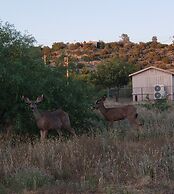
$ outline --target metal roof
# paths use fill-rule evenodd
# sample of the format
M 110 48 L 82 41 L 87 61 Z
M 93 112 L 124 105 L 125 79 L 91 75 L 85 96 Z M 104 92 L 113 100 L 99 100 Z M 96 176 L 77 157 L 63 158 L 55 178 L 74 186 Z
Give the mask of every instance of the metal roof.
M 151 69 L 153 69 L 165 72 L 166 73 L 174 75 L 174 72 L 167 70 L 162 69 L 154 66 L 149 66 L 151 67 L 148 67 L 144 69 L 138 71 L 131 74 L 129 74 L 129 77 L 133 76 L 148 70 Z

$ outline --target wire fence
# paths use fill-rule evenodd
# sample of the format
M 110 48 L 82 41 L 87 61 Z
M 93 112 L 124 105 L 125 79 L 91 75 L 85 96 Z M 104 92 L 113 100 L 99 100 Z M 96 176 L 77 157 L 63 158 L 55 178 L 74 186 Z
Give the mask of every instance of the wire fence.
M 162 87 L 157 88 L 153 87 L 138 87 L 132 88 L 132 97 L 133 101 L 145 101 L 149 100 L 164 99 L 172 100 L 174 99 L 174 95 L 173 90 L 174 92 L 174 87 L 170 86 L 164 86 Z
M 159 99 L 163 99 L 165 98 L 169 100 L 174 100 L 174 87 L 172 86 L 166 86 L 162 88 L 159 89 L 159 91 L 156 91 L 155 87 L 137 87 L 133 88 L 129 86 L 125 86 L 127 87 L 120 88 L 118 91 L 116 88 L 111 88 L 109 91 L 109 97 L 115 98 L 118 99 L 122 99 L 124 98 L 135 101 L 145 101 Z
M 111 88 L 109 91 L 109 97 L 117 99 L 115 100 L 117 101 L 121 99 L 127 99 L 127 101 L 131 101 L 132 99 L 132 88 L 127 86 L 127 87 L 120 88 L 119 90 L 115 88 Z

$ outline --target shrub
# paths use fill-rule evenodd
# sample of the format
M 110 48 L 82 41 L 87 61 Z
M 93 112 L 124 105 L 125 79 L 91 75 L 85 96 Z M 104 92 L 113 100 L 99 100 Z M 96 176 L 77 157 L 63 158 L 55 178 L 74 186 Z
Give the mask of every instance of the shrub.
M 39 108 L 46 110 L 56 109 L 60 107 L 69 113 L 73 128 L 78 128 L 79 131 L 87 130 L 86 123 L 90 114 L 90 106 L 93 96 L 93 88 L 82 81 L 73 79 L 70 77 L 66 79 L 66 68 L 55 68 L 44 65 L 41 56 L 41 49 L 39 48 L 33 47 L 34 40 L 31 36 L 23 35 L 14 28 L 14 26 L 7 24 L 4 25 L 0 23 L 0 49 L 1 53 L 0 58 L 0 90 L 4 92 L 0 92 L 0 119 L 1 125 L 8 119 L 13 125 L 16 133 L 33 133 L 38 131 L 31 112 L 21 99 L 22 95 L 29 97 L 31 100 L 35 100 L 39 95 L 44 94 L 45 100 L 40 106 Z M 3 38 L 5 33 L 6 39 Z
M 5 185 L 10 188 L 14 190 L 14 191 L 18 191 L 26 189 L 29 190 L 35 190 L 42 186 L 51 184 L 53 181 L 53 177 L 49 175 L 46 174 L 40 170 L 36 168 L 28 168 L 26 169 L 20 169 L 16 172 L 10 176 L 5 178 Z
M 0 184 L 0 193 L 3 194 L 7 194 L 7 193 L 6 189 L 4 185 Z
M 168 104 L 167 99 L 158 99 L 153 102 L 155 103 L 149 103 L 141 104 L 142 106 L 150 110 L 154 110 L 152 109 L 159 111 L 165 111 L 169 109 L 170 107 L 169 102 Z

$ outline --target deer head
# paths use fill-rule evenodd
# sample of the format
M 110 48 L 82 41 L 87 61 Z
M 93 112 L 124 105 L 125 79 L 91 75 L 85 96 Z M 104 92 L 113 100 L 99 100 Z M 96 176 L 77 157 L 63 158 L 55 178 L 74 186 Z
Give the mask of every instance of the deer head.
M 101 104 L 102 106 L 105 100 L 106 100 L 106 96 L 103 96 L 103 97 L 97 100 L 94 106 L 95 109 L 99 109 L 101 106 Z
M 28 104 L 31 109 L 33 112 L 37 110 L 37 104 L 43 101 L 43 93 L 41 96 L 37 97 L 38 98 L 34 101 L 31 101 L 28 97 L 22 96 L 22 100 L 24 100 L 26 104 Z

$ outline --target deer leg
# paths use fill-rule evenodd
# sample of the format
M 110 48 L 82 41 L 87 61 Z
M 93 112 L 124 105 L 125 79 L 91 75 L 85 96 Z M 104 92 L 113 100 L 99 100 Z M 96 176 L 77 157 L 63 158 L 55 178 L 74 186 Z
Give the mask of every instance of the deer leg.
M 43 132 L 43 138 L 46 139 L 48 132 L 49 131 L 45 130 Z
M 68 131 L 75 136 L 76 136 L 75 130 L 72 128 L 67 128 Z
M 44 131 L 40 130 L 40 138 L 42 142 L 43 140 L 43 132 Z
M 60 139 L 61 135 L 62 137 L 62 131 L 61 133 L 60 129 L 56 129 L 56 130 Z
M 46 130 L 40 130 L 40 137 L 41 141 L 44 141 L 46 139 L 48 131 Z
M 137 127 L 139 131 L 139 132 L 143 132 L 143 128 L 141 123 L 139 122 L 137 118 L 135 120 L 135 124 Z
M 137 118 L 129 117 L 128 119 L 129 123 L 133 126 L 140 132 L 144 131 L 143 130 L 143 128 L 142 128 L 140 123 L 138 122 Z
M 111 128 L 113 128 L 113 121 L 108 121 L 108 129 Z

